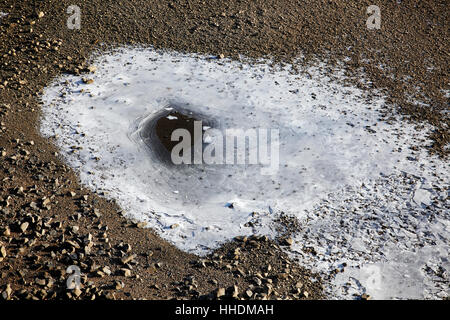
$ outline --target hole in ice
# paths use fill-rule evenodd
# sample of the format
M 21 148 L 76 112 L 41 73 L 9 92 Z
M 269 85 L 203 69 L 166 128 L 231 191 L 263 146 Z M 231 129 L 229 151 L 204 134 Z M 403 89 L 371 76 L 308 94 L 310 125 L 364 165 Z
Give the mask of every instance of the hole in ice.
M 175 102 L 170 102 L 167 106 L 152 116 L 143 120 L 142 128 L 139 133 L 140 138 L 153 157 L 167 165 L 173 165 L 171 157 L 172 149 L 180 142 L 172 137 L 173 133 L 177 130 L 182 129 L 187 130 L 192 138 L 190 141 L 191 151 L 191 158 L 194 158 L 194 145 L 197 140 L 203 140 L 203 134 L 204 128 L 216 126 L 216 122 L 210 119 L 206 116 L 197 112 L 191 111 L 188 104 L 183 104 Z M 198 135 L 194 131 L 194 122 L 198 121 L 202 123 L 203 129 Z M 181 154 L 185 151 L 181 149 Z M 202 143 L 202 146 L 206 145 Z

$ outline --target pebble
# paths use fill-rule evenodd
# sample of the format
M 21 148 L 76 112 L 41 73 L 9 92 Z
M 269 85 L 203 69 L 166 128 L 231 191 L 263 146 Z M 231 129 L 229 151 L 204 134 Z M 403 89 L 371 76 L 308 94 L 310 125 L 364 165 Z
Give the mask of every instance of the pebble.
M 47 198 L 43 200 L 42 204 L 45 208 L 49 203 L 50 205 L 51 200 L 48 198 Z
M 121 268 L 123 269 L 120 269 L 122 273 L 123 276 L 127 277 L 131 277 L 132 274 L 130 269 L 125 268 Z
M 79 297 L 82 293 L 82 292 L 79 288 L 75 288 L 73 291 L 74 295 L 77 297 Z
M 82 77 L 82 82 L 86 84 L 91 84 L 95 81 L 93 79 L 83 78 Z
M 106 266 L 102 268 L 102 270 L 105 274 L 109 276 L 112 273 L 109 267 L 110 266 Z
M 230 294 L 232 298 L 238 298 L 239 294 L 239 288 L 235 285 L 229 288 L 229 290 Z
M 31 202 L 30 204 L 30 208 L 31 208 L 36 211 L 40 210 L 39 209 L 38 204 L 37 206 L 36 202 Z
M 225 296 L 225 288 L 218 288 L 216 293 L 216 297 L 219 298 Z
M 97 67 L 92 65 L 93 66 L 88 66 L 87 69 L 90 73 L 95 73 L 97 71 Z
M 25 222 L 21 224 L 20 227 L 21 231 L 24 232 L 28 229 L 29 223 L 27 222 Z
M 368 294 L 365 293 L 361 295 L 361 299 L 364 300 L 370 300 L 371 298 L 372 297 Z
M 122 281 L 116 280 L 114 283 L 114 287 L 116 290 L 120 290 L 124 288 L 125 285 L 124 284 Z
M 5 300 L 10 298 L 12 294 L 12 289 L 10 284 L 7 284 L 4 291 L 3 290 L 2 296 Z
M 121 262 L 124 264 L 126 264 L 130 262 L 136 258 L 136 255 L 135 254 L 131 254 L 131 255 L 125 257 L 121 259 Z
M 136 227 L 142 229 L 143 227 L 144 229 L 147 224 L 147 222 L 140 222 L 136 224 Z

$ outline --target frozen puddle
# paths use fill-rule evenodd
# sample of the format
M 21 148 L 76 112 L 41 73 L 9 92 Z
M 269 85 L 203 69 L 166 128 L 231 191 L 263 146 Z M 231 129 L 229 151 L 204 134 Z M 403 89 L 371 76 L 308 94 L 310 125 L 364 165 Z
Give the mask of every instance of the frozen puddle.
M 116 200 L 130 218 L 145 221 L 162 236 L 182 249 L 202 254 L 237 235 L 257 233 L 275 236 L 274 220 L 283 212 L 296 216 L 301 224 L 290 252 L 301 263 L 325 275 L 340 271 L 329 279 L 328 293 L 334 298 L 349 298 L 365 292 L 376 298 L 438 298 L 448 295 L 449 237 L 448 165 L 419 151 L 413 152 L 408 146 L 425 143 L 425 129 L 421 131 L 406 123 L 388 125 L 380 121 L 378 112 L 384 104 L 383 97 L 369 99 L 359 89 L 343 86 L 334 80 L 343 76 L 323 72 L 321 66 L 310 68 L 300 75 L 269 67 L 266 62 L 241 63 L 173 52 L 125 48 L 97 57 L 93 64 L 99 69 L 94 75 L 64 76 L 45 89 L 41 133 L 55 140 L 67 162 L 78 172 L 83 184 Z M 271 175 L 262 170 L 268 166 L 253 164 L 227 165 L 194 165 L 168 166 L 148 148 L 146 129 L 157 115 L 163 115 L 166 120 L 154 123 L 168 125 L 180 117 L 178 111 L 169 112 L 172 105 L 182 105 L 188 112 L 212 120 L 202 128 L 274 130 L 279 133 L 279 166 Z M 92 78 L 94 82 L 83 83 L 82 77 Z

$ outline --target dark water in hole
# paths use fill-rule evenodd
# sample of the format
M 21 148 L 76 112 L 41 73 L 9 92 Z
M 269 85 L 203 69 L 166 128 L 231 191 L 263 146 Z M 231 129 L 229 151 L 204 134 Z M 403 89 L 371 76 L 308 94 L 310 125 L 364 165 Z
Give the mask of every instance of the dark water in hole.
M 171 104 L 148 120 L 144 125 L 140 135 L 146 146 L 150 151 L 152 155 L 165 164 L 172 165 L 171 155 L 172 149 L 181 141 L 171 141 L 172 133 L 177 129 L 185 129 L 190 133 L 191 139 L 191 159 L 193 159 L 194 145 L 196 139 L 203 139 L 203 129 L 201 137 L 194 137 L 194 121 L 201 121 L 203 126 L 213 127 L 217 126 L 217 122 L 202 114 L 189 110 L 186 106 L 177 104 Z
M 154 129 L 159 140 L 167 151 L 170 153 L 175 145 L 179 143 L 179 141 L 171 141 L 171 136 L 173 132 L 177 129 L 184 129 L 188 130 L 192 138 L 191 141 L 191 146 L 194 147 L 195 138 L 200 138 L 194 136 L 194 121 L 198 121 L 200 120 L 191 116 L 183 114 L 177 111 L 171 111 L 167 116 L 163 116 L 156 120 L 156 124 Z M 171 117 L 177 118 L 175 119 L 169 117 Z

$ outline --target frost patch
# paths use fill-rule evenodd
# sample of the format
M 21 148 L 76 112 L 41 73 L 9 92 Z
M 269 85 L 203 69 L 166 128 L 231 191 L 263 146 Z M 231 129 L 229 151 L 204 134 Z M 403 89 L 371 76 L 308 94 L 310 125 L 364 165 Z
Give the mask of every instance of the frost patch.
M 391 125 L 379 121 L 379 111 L 384 105 L 384 97 L 369 98 L 358 88 L 342 86 L 337 80 L 345 79 L 338 73 L 328 75 L 320 65 L 297 74 L 288 67 L 281 69 L 269 67 L 268 61 L 242 63 L 174 52 L 135 48 L 124 48 L 114 52 L 97 56 L 94 61 L 98 72 L 83 77 L 66 75 L 54 81 L 45 91 L 41 133 L 47 137 L 53 137 L 67 163 L 77 171 L 83 184 L 96 191 L 116 200 L 130 218 L 146 222 L 162 236 L 182 249 L 201 254 L 238 235 L 258 234 L 277 235 L 271 225 L 281 212 L 297 217 L 302 224 L 290 252 L 305 265 L 325 274 L 342 267 L 344 271 L 329 279 L 329 295 L 346 299 L 363 291 L 381 298 L 436 297 L 445 294 L 438 283 L 448 283 L 448 164 L 408 147 L 415 144 L 423 144 L 427 128 L 421 133 L 405 122 Z M 220 165 L 166 166 L 152 157 L 138 134 L 144 121 L 163 111 L 173 102 L 182 104 L 195 114 L 201 114 L 215 120 L 214 124 L 219 130 L 264 128 L 278 130 L 280 139 L 279 168 L 274 175 L 261 175 L 259 165 Z

